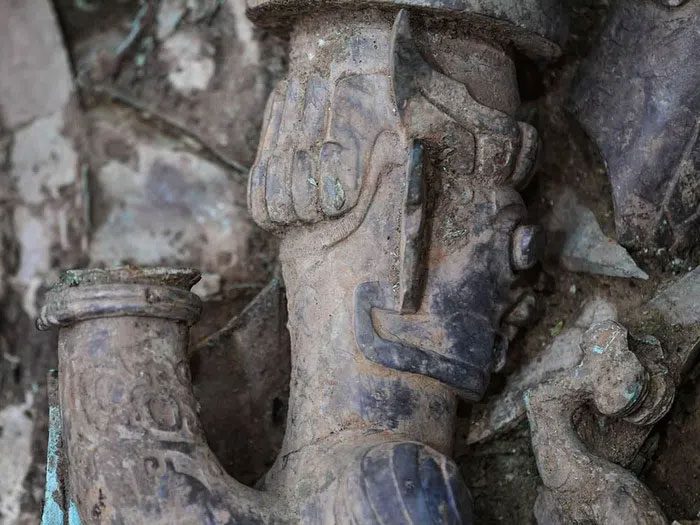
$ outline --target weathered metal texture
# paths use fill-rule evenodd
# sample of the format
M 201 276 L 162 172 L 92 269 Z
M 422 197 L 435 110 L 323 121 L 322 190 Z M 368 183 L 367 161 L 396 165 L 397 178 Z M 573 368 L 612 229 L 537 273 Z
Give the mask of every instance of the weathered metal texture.
M 516 189 L 526 185 L 539 146 L 534 128 L 513 118 L 519 103 L 514 62 L 493 31 L 490 19 L 470 18 L 464 33 L 465 23 L 417 17 L 412 24 L 407 11 L 368 8 L 365 4 L 354 10 L 334 10 L 297 18 L 291 36 L 290 73 L 270 97 L 258 156 L 249 179 L 249 208 L 258 224 L 282 236 L 281 259 L 287 292 L 292 353 L 292 373 L 287 427 L 281 454 L 260 486 L 268 493 L 250 490 L 225 475 L 206 444 L 196 411 L 186 358 L 187 325 L 196 319 L 197 301 L 187 291 L 197 278 L 194 272 L 120 270 L 72 272 L 50 294 L 39 322 L 41 327 L 60 326 L 59 363 L 69 494 L 85 522 L 115 521 L 161 523 L 217 522 L 388 523 L 471 523 L 471 498 L 450 455 L 458 393 L 475 400 L 484 393 L 490 372 L 503 359 L 506 343 L 501 326 L 515 299 L 515 272 L 535 265 L 541 242 L 536 228 L 525 226 L 526 209 Z
M 664 524 L 666 520 L 654 496 L 631 472 L 590 452 L 582 442 L 574 427 L 574 416 L 585 404 L 591 404 L 603 415 L 622 419 L 633 424 L 648 426 L 660 420 L 669 410 L 675 394 L 674 379 L 665 366 L 663 353 L 656 355 L 647 348 L 630 350 L 626 329 L 612 320 L 595 324 L 582 336 L 581 347 L 583 354 L 582 362 L 567 375 L 540 384 L 526 394 L 526 406 L 531 429 L 533 447 L 541 477 L 546 489 L 540 496 L 538 507 L 546 509 L 550 522 L 555 514 L 560 514 L 560 523 L 597 523 Z
M 514 428 L 526 417 L 523 393 L 553 375 L 566 373 L 580 362 L 582 355 L 579 346 L 580 337 L 593 323 L 617 319 L 616 308 L 605 299 L 596 298 L 583 305 L 577 316 L 565 321 L 566 328 L 552 340 L 551 344 L 529 359 L 519 359 L 522 363 L 508 374 L 505 384 L 498 393 L 487 397 L 484 402 L 476 405 L 472 408 L 468 422 L 467 441 L 469 445 L 476 443 L 489 441 L 501 436 Z
M 47 389 L 49 405 L 49 422 L 44 501 L 41 518 L 41 525 L 81 525 L 82 521 L 74 500 L 70 500 L 67 489 L 67 478 L 65 474 L 67 459 L 63 452 L 63 425 L 59 395 L 58 370 L 51 370 L 48 375 L 47 382 Z
M 527 212 L 516 189 L 527 183 L 539 145 L 534 128 L 513 118 L 519 103 L 513 60 L 498 41 L 464 33 L 465 23 L 426 18 L 403 11 L 368 8 L 366 3 L 356 9 L 319 10 L 311 16 L 300 10 L 291 33 L 289 73 L 270 97 L 257 158 L 249 179 L 249 206 L 256 223 L 282 237 L 280 258 L 287 292 L 292 350 L 292 377 L 287 428 L 281 454 L 265 480 L 265 486 L 299 503 L 302 522 L 344 523 L 379 521 L 396 501 L 403 501 L 407 522 L 429 522 L 419 505 L 448 509 L 451 518 L 470 522 L 470 503 L 450 459 L 457 393 L 478 400 L 507 342 L 501 332 L 502 318 L 515 301 L 511 289 L 517 270 L 533 266 L 540 243 L 536 228 L 521 228 Z M 421 486 L 434 477 L 442 488 L 425 497 L 401 487 Z M 449 486 L 457 486 L 464 497 L 451 500 Z M 476 18 L 465 25 L 479 33 Z M 364 492 L 351 487 L 365 482 Z
M 59 326 L 59 391 L 63 427 L 64 479 L 68 481 L 65 499 L 76 506 L 67 512 L 68 516 L 78 514 L 84 523 L 277 523 L 264 496 L 227 477 L 207 445 L 199 421 L 187 362 L 188 325 L 198 319 L 200 299 L 186 290 L 198 280 L 198 272 L 186 270 L 138 270 L 127 268 L 109 271 L 91 270 L 65 273 L 63 281 L 49 292 L 39 320 L 41 327 Z M 136 301 L 137 290 L 142 300 Z
M 617 233 L 621 243 L 632 248 L 668 248 L 677 252 L 698 243 L 697 231 L 700 224 L 700 54 L 700 2 L 694 0 L 672 8 L 650 1 L 623 0 L 614 4 L 606 27 L 596 48 L 583 64 L 572 95 L 573 109 L 586 130 L 597 143 L 607 166 L 613 192 Z M 681 2 L 664 2 L 675 6 Z
M 371 432 L 325 444 L 330 448 L 315 459 L 329 471 L 328 463 L 340 463 L 344 475 L 333 483 L 333 496 L 315 515 L 303 508 L 310 496 L 287 502 L 279 493 L 268 494 L 250 489 L 227 476 L 207 446 L 197 413 L 186 356 L 188 325 L 197 318 L 198 297 L 190 293 L 188 315 L 182 313 L 183 294 L 197 280 L 197 272 L 186 270 L 139 270 L 128 268 L 107 271 L 85 270 L 65 273 L 62 282 L 49 292 L 38 323 L 43 327 L 59 326 L 59 391 L 62 427 L 52 426 L 55 444 L 49 457 L 62 462 L 60 473 L 55 461 L 50 462 L 49 479 L 61 479 L 64 491 L 50 483 L 52 501 L 60 505 L 45 525 L 57 525 L 67 519 L 69 524 L 114 522 L 119 523 L 308 523 L 375 523 L 378 519 L 391 520 L 396 509 L 404 504 L 417 523 L 457 523 L 472 504 L 455 465 L 441 454 L 420 443 L 397 441 L 397 436 L 377 440 Z M 137 305 L 133 299 L 138 286 L 145 301 Z M 114 300 L 119 294 L 125 297 L 122 311 Z M 173 306 L 173 319 L 164 313 Z M 75 311 L 73 320 L 65 312 Z
M 264 26 L 290 26 L 292 21 L 300 16 L 321 11 L 336 10 L 344 8 L 359 9 L 371 7 L 393 10 L 405 8 L 417 11 L 423 14 L 461 19 L 463 27 L 474 33 L 482 33 L 502 43 L 512 43 L 520 50 L 533 56 L 544 57 L 557 56 L 560 52 L 559 46 L 564 40 L 567 30 L 566 17 L 560 1 L 552 0 L 393 0 L 246 0 L 248 16 L 258 24 Z

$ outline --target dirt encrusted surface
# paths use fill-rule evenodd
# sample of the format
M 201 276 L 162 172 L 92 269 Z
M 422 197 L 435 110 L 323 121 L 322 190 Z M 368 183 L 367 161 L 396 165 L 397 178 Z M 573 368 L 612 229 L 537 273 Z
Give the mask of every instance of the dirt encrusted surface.
M 582 204 L 592 211 L 605 235 L 616 238 L 610 184 L 597 149 L 568 110 L 568 95 L 579 65 L 600 32 L 608 7 L 605 1 L 580 0 L 570 3 L 571 33 L 562 57 L 548 66 L 521 60 L 519 64 L 524 118 L 537 127 L 543 147 L 537 172 L 524 197 L 535 223 L 546 222 L 563 188 L 572 188 Z M 693 338 L 688 330 L 670 326 L 649 308 L 648 303 L 660 289 L 697 267 L 700 257 L 697 249 L 680 257 L 673 257 L 663 250 L 655 251 L 643 250 L 632 254 L 639 267 L 650 276 L 647 280 L 620 278 L 569 272 L 551 255 L 558 239 L 550 235 L 547 261 L 542 266 L 543 274 L 531 278 L 536 284 L 539 319 L 512 343 L 506 368 L 492 379 L 489 396 L 498 396 L 510 374 L 524 363 L 539 362 L 545 348 L 574 321 L 586 302 L 599 297 L 614 305 L 620 322 L 636 336 L 653 335 L 664 342 L 670 352 L 687 352 Z M 482 443 L 468 445 L 469 409 L 465 404 L 457 442 L 460 463 L 475 500 L 477 523 L 535 523 L 533 508 L 541 484 L 532 454 L 527 421 Z M 627 467 L 636 472 L 658 497 L 666 514 L 672 519 L 696 519 L 700 508 L 700 446 L 691 436 L 698 431 L 697 405 L 700 401 L 698 374 L 695 370 L 685 377 L 672 410 L 649 434 L 643 444 L 619 442 L 615 446 L 621 451 L 637 450 Z
M 47 40 L 14 37 L 16 45 L 37 46 L 36 54 L 56 52 L 49 62 L 65 64 L 48 93 L 38 96 L 47 108 L 30 101 L 17 101 L 10 116 L 0 97 L 0 447 L 10 446 L 16 458 L 0 480 L 0 523 L 37 524 L 43 498 L 47 422 L 46 373 L 56 366 L 55 334 L 34 330 L 37 307 L 49 285 L 59 279 L 59 269 L 116 265 L 175 266 L 202 269 L 202 279 L 194 290 L 204 299 L 203 321 L 193 329 L 192 341 L 202 341 L 223 328 L 219 336 L 235 349 L 231 362 L 237 366 L 261 366 L 263 371 L 253 379 L 246 369 L 235 374 L 236 381 L 256 381 L 253 391 L 267 405 L 257 410 L 251 401 L 251 388 L 243 383 L 228 391 L 220 380 L 216 391 L 197 393 L 211 403 L 225 401 L 227 414 L 248 414 L 233 435 L 217 427 L 212 434 L 225 467 L 253 485 L 274 458 L 281 439 L 288 394 L 278 371 L 265 372 L 261 364 L 246 359 L 247 342 L 262 338 L 263 328 L 243 333 L 231 322 L 270 281 L 276 270 L 276 241 L 255 226 L 246 212 L 246 170 L 253 164 L 266 98 L 286 68 L 286 42 L 247 23 L 242 0 L 161 0 L 160 2 L 43 0 L 44 11 L 18 8 L 15 1 L 0 7 L 0 19 L 11 14 L 28 31 L 54 32 L 58 46 Z M 572 0 L 570 37 L 561 57 L 552 64 L 538 64 L 520 56 L 517 62 L 523 102 L 519 117 L 538 128 L 543 145 L 537 173 L 524 195 L 534 223 L 547 223 L 564 191 L 574 192 L 579 204 L 592 212 L 604 235 L 615 238 L 611 190 L 599 152 L 567 110 L 570 88 L 580 64 L 599 34 L 608 8 L 607 0 Z M 669 352 L 687 353 L 689 342 L 700 336 L 670 325 L 648 306 L 660 289 L 677 280 L 700 264 L 700 249 L 680 256 L 645 250 L 630 254 L 648 279 L 608 277 L 566 270 L 556 256 L 557 236 L 550 236 L 550 253 L 542 266 L 523 277 L 534 287 L 537 303 L 535 320 L 513 340 L 506 368 L 494 377 L 486 402 L 504 390 L 508 377 L 526 363 L 540 362 L 544 351 L 558 335 L 572 326 L 586 303 L 601 298 L 615 307 L 619 321 L 635 336 L 655 335 Z M 633 450 L 627 462 L 659 499 L 670 519 L 696 519 L 700 510 L 700 370 L 688 369 L 672 410 L 640 443 L 617 441 L 603 453 L 622 456 Z M 506 430 L 477 443 L 468 443 L 472 409 L 464 403 L 460 408 L 456 451 L 466 481 L 471 488 L 478 523 L 535 523 L 533 508 L 541 483 L 530 444 L 528 421 L 518 420 Z M 194 355 L 195 368 L 208 378 L 215 366 Z M 52 144 L 46 153 L 40 147 L 26 163 L 24 144 Z M 279 327 L 287 322 L 275 298 L 274 319 Z M 66 98 L 51 102 L 65 81 Z M 264 390 L 266 372 L 277 390 Z M 249 463 L 240 452 L 253 450 Z M 275 435 L 259 437 L 264 428 Z

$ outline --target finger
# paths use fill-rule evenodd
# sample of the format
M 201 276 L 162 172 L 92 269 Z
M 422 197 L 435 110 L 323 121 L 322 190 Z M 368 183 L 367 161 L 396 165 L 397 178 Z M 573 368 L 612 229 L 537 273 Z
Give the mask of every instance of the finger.
M 299 126 L 298 120 L 300 116 L 303 98 L 300 81 L 292 78 L 288 83 L 275 151 L 271 156 L 268 166 L 266 185 L 266 198 L 268 214 L 273 222 L 280 224 L 288 224 L 296 221 L 296 215 L 293 207 L 291 183 L 296 134 Z
M 313 148 L 322 138 L 329 93 L 326 80 L 314 75 L 308 80 L 304 98 L 304 106 L 302 118 L 302 128 L 299 138 L 298 148 L 295 154 L 292 176 L 292 197 L 296 214 L 302 221 L 311 222 L 316 222 L 322 218 L 318 196 L 320 183 L 316 161 L 311 154 Z
M 261 138 L 256 159 L 249 176 L 248 197 L 248 206 L 255 222 L 265 229 L 272 226 L 268 212 L 265 198 L 267 173 L 269 157 L 273 150 L 277 138 L 282 117 L 283 101 L 279 91 L 284 87 L 280 86 L 271 93 L 268 100 Z
M 365 174 L 365 167 L 375 144 L 376 137 L 384 130 L 395 129 L 398 125 L 398 117 L 394 112 L 395 107 L 391 99 L 390 79 L 385 75 L 377 74 L 348 76 L 340 79 L 336 84 L 330 110 L 327 137 L 320 154 L 321 184 L 321 200 L 323 211 L 329 216 L 336 216 L 340 215 L 356 204 L 359 193 Z
M 346 189 L 350 185 L 356 186 L 354 180 L 360 177 L 357 168 L 357 155 L 337 142 L 325 142 L 322 147 L 320 154 L 319 168 L 321 175 L 321 201 L 323 212 L 331 218 L 345 213 L 347 200 Z
M 535 170 L 534 168 L 536 164 L 539 151 L 539 139 L 537 131 L 533 126 L 523 122 L 518 123 L 520 128 L 522 137 L 522 142 L 518 156 L 513 170 L 512 183 L 516 189 L 521 190 L 525 188 L 529 183 Z

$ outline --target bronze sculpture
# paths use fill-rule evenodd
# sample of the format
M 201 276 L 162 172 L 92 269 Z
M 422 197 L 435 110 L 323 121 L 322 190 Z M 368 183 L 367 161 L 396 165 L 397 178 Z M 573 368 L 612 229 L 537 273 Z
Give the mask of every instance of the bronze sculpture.
M 543 243 L 539 228 L 526 223 L 526 209 L 518 192 L 527 183 L 537 156 L 537 132 L 514 117 L 519 100 L 512 50 L 545 59 L 556 55 L 562 24 L 556 2 L 530 1 L 507 5 L 487 0 L 376 0 L 357 5 L 346 1 L 258 0 L 248 3 L 252 19 L 290 33 L 290 72 L 269 98 L 258 156 L 250 175 L 249 208 L 257 224 L 283 237 L 280 257 L 288 298 L 293 367 L 288 422 L 281 455 L 256 491 L 226 477 L 206 445 L 198 421 L 185 359 L 187 324 L 196 320 L 197 300 L 187 291 L 196 279 L 195 272 L 122 270 L 71 272 L 52 293 L 41 315 L 42 327 L 61 326 L 60 373 L 68 499 L 85 522 L 214 523 L 471 523 L 471 498 L 451 456 L 457 395 L 476 401 L 484 394 L 491 372 L 504 362 L 508 341 L 505 317 L 519 298 L 512 288 L 518 272 L 536 265 Z
M 507 343 L 499 333 L 502 316 L 513 300 L 509 295 L 514 272 L 534 265 L 541 244 L 537 228 L 522 225 L 526 211 L 514 187 L 525 183 L 536 157 L 536 131 L 512 117 L 518 101 L 512 60 L 503 46 L 515 45 L 532 54 L 557 52 L 547 33 L 558 26 L 536 2 L 497 21 L 483 16 L 497 14 L 489 2 L 448 6 L 419 4 L 415 29 L 403 2 L 381 2 L 363 9 L 339 9 L 330 1 L 321 14 L 305 15 L 302 4 L 296 5 L 289 76 L 271 96 L 257 160 L 250 177 L 249 206 L 259 225 L 283 233 L 281 257 L 289 302 L 293 363 L 291 401 L 283 450 L 258 493 L 221 481 L 197 435 L 195 419 L 184 391 L 165 399 L 147 397 L 156 440 L 170 440 L 168 432 L 191 432 L 184 468 L 169 459 L 171 445 L 157 444 L 163 451 L 134 465 L 136 481 L 175 471 L 185 476 L 183 495 L 204 483 L 202 506 L 183 512 L 184 521 L 211 511 L 215 521 L 298 519 L 310 523 L 372 522 L 403 505 L 406 520 L 470 521 L 470 498 L 450 458 L 457 389 L 472 400 L 482 396 L 490 373 Z M 80 352 L 82 336 L 103 356 L 102 343 L 120 348 L 118 331 L 145 331 L 145 342 L 162 333 L 162 343 L 153 342 L 150 361 L 155 367 L 161 353 L 181 349 L 185 321 L 191 321 L 193 305 L 186 306 L 187 319 L 169 313 L 173 321 L 149 320 L 155 306 L 164 309 L 175 296 L 191 302 L 186 291 L 173 291 L 170 272 L 150 277 L 120 271 L 95 274 L 99 285 L 90 284 L 93 273 L 77 274 L 78 284 L 56 289 L 43 312 L 44 325 L 63 324 L 61 352 Z M 69 486 L 83 519 L 98 522 L 102 513 L 125 521 L 143 511 L 150 521 L 173 519 L 171 498 L 180 501 L 174 485 L 163 499 L 148 500 L 149 490 L 108 488 L 75 479 Z M 70 400 L 78 401 L 81 390 L 71 388 L 73 377 L 100 376 L 99 366 L 87 375 L 70 371 L 88 362 L 62 355 L 62 392 L 69 478 L 77 476 L 76 469 L 93 465 L 94 477 L 120 475 L 122 469 L 111 461 L 113 473 L 102 475 L 99 461 L 91 462 L 74 439 Z M 92 317 L 107 311 L 108 318 L 89 321 L 62 313 L 84 289 Z M 127 289 L 146 296 L 146 303 L 103 306 L 102 287 L 123 299 Z M 153 371 L 158 381 L 188 383 L 181 366 L 172 357 L 166 371 Z M 433 18 L 458 12 L 478 36 L 459 36 L 454 24 Z M 254 18 L 261 13 L 286 12 L 275 2 L 257 2 L 249 11 Z M 99 441 L 101 454 L 120 459 L 119 444 Z M 114 400 L 117 386 L 101 380 L 96 383 Z M 129 369 L 134 351 L 125 346 L 122 359 Z M 117 424 L 111 415 L 99 413 L 97 421 Z M 453 50 L 469 53 L 472 58 L 462 63 Z M 99 343 L 92 339 L 96 332 L 105 334 Z M 497 81 L 502 89 L 489 89 Z

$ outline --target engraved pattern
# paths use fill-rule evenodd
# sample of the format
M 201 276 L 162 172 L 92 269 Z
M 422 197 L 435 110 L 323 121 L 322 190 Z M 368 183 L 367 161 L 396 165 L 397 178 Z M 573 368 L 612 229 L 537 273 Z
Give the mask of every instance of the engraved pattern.
M 360 349 L 368 359 L 393 369 L 428 376 L 459 389 L 470 399 L 479 399 L 487 387 L 489 375 L 503 352 L 505 338 L 500 335 L 502 316 L 514 301 L 511 288 L 516 279 L 511 254 L 514 233 L 527 215 L 524 203 L 514 187 L 525 183 L 533 166 L 537 148 L 537 134 L 531 126 L 517 121 L 503 112 L 483 105 L 474 99 L 465 85 L 437 71 L 423 58 L 411 34 L 408 18 L 403 12 L 394 25 L 394 84 L 403 120 L 410 134 L 421 141 L 415 143 L 406 176 L 401 235 L 398 298 L 394 297 L 394 283 L 366 283 L 358 285 L 355 295 L 355 337 Z M 434 153 L 460 149 L 460 145 L 472 146 L 471 155 L 444 156 Z M 449 140 L 437 130 L 450 129 Z
M 205 443 L 196 412 L 196 402 L 192 393 L 187 363 L 184 359 L 187 328 L 183 323 L 136 317 L 108 319 L 100 328 L 101 319 L 69 328 L 69 337 L 62 337 L 61 356 L 62 401 L 69 465 L 70 491 L 87 522 L 98 522 L 108 518 L 121 522 L 134 522 L 129 516 L 150 516 L 151 523 L 173 523 L 172 519 L 199 522 L 224 523 L 232 522 L 233 515 L 248 516 L 237 501 L 240 497 Z M 177 518 L 166 518 L 179 504 L 188 509 L 177 514 Z M 260 509 L 249 515 L 251 522 L 257 522 L 255 515 Z M 191 506 L 192 497 L 199 501 L 199 505 Z M 228 519 L 213 519 L 214 515 Z

